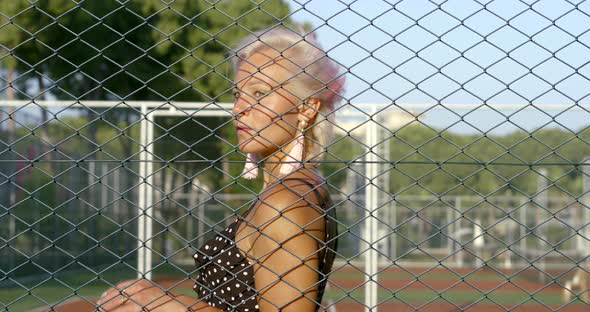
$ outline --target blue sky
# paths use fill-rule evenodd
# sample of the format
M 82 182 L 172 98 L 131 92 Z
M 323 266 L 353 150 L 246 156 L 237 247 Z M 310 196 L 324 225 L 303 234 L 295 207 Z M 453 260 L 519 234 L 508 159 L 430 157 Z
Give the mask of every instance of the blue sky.
M 317 29 L 319 39 L 329 55 L 348 69 L 345 98 L 351 103 L 369 103 L 394 104 L 402 107 L 407 104 L 424 104 L 431 108 L 420 118 L 429 125 L 455 132 L 501 134 L 520 129 L 530 131 L 543 127 L 565 127 L 573 131 L 579 131 L 590 126 L 590 0 L 357 0 L 287 0 L 293 12 L 292 19 L 311 22 Z M 460 104 L 483 106 L 476 109 L 459 109 Z M 526 110 L 506 110 L 506 105 Z M 557 109 L 546 109 L 547 105 L 562 106 Z
M 590 1 L 572 0 L 521 0 L 430 0 L 383 1 L 379 0 L 340 1 L 336 0 L 290 0 L 294 20 L 311 22 L 317 29 L 318 37 L 330 56 L 349 69 L 346 96 L 351 103 L 429 104 L 437 108 L 425 114 L 424 121 L 438 127 L 446 127 L 465 119 L 449 130 L 457 132 L 473 132 L 488 131 L 492 134 L 505 133 L 520 128 L 531 130 L 540 127 L 566 127 L 575 131 L 590 126 L 590 113 L 581 108 L 590 109 Z M 489 105 L 473 111 L 453 109 L 453 104 L 485 104 Z M 522 111 L 502 109 L 507 105 L 525 107 L 531 103 L 542 109 L 528 108 Z M 563 105 L 557 109 L 546 109 L 546 105 Z

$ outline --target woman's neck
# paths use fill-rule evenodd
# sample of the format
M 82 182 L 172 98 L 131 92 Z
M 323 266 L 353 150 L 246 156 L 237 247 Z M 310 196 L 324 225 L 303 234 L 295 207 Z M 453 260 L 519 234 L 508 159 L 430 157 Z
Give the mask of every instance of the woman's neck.
M 285 153 L 281 151 L 277 151 L 269 155 L 261 155 L 265 160 L 261 163 L 261 167 L 263 175 L 263 189 L 267 187 L 268 185 L 277 181 L 283 174 L 280 173 L 280 169 L 282 164 L 282 160 L 286 157 Z M 286 149 L 289 150 L 290 146 Z
M 268 155 L 260 155 L 262 159 L 266 159 L 261 163 L 261 167 L 263 172 L 263 189 L 282 178 L 285 174 L 280 173 L 281 166 L 283 165 L 283 161 L 290 159 L 287 155 L 285 151 L 290 151 L 296 142 L 293 141 L 288 144 L 281 150 L 279 150 Z M 306 164 L 304 167 L 308 167 Z

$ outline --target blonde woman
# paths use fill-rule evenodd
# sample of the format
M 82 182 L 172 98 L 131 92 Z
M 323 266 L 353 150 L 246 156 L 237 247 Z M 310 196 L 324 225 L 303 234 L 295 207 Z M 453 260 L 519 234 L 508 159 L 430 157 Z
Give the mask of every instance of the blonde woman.
M 146 280 L 126 281 L 107 291 L 97 303 L 103 311 L 136 311 L 140 308 L 150 311 L 298 311 L 318 311 L 335 255 L 337 235 L 335 214 L 322 177 L 316 171 L 314 161 L 319 160 L 330 141 L 334 108 L 338 101 L 344 81 L 338 65 L 328 57 L 311 36 L 305 37 L 284 28 L 271 28 L 256 33 L 244 39 L 238 46 L 234 61 L 235 103 L 232 111 L 238 139 L 238 148 L 248 156 L 243 173 L 243 178 L 254 179 L 261 173 L 264 187 L 254 204 L 228 227 L 202 246 L 194 256 L 198 271 L 194 288 L 199 298 L 166 291 Z

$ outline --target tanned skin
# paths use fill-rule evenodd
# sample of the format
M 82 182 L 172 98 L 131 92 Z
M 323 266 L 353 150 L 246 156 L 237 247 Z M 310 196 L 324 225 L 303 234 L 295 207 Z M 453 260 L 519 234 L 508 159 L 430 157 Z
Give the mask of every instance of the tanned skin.
M 304 75 L 297 66 L 288 60 L 288 51 L 281 56 L 276 50 L 263 49 L 241 62 L 234 80 L 235 105 L 232 111 L 237 132 L 239 149 L 245 153 L 254 152 L 267 159 L 261 165 L 264 179 L 263 190 L 246 218 L 241 222 L 236 235 L 236 246 L 254 266 L 255 287 L 258 291 L 257 301 L 261 312 L 280 311 L 314 311 L 316 306 L 319 260 L 318 251 L 324 236 L 324 216 L 317 208 L 319 204 L 307 185 L 299 181 L 281 181 L 288 178 L 302 178 L 316 186 L 321 184 L 323 180 L 311 167 L 303 168 L 284 177 L 278 171 L 286 154 L 278 147 L 283 146 L 285 151 L 289 151 L 297 131 L 297 124 L 303 121 L 312 126 L 322 102 L 313 95 L 299 100 L 293 81 L 294 75 Z M 164 289 L 150 281 L 144 279 L 124 281 L 107 290 L 98 301 L 99 310 L 113 312 L 140 311 L 199 311 L 206 312 L 221 311 L 194 297 L 188 296 Z

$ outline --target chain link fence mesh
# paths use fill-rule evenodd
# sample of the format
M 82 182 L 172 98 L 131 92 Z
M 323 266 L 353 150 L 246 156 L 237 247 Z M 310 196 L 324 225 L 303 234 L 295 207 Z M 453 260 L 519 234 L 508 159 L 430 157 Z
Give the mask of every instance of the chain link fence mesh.
M 462 311 L 588 311 L 590 301 L 590 1 L 534 0 L 268 1 L 159 1 L 31 1 L 0 1 L 0 307 L 5 311 L 92 311 L 100 294 L 124 279 L 150 278 L 163 288 L 191 295 L 197 269 L 192 259 L 198 248 L 221 231 L 255 200 L 262 182 L 240 179 L 245 156 L 237 150 L 232 118 L 232 46 L 247 34 L 269 27 L 282 27 L 315 34 L 329 56 L 344 68 L 348 86 L 341 105 L 334 109 L 336 135 L 319 167 L 338 213 L 339 246 L 322 304 L 327 311 Z

